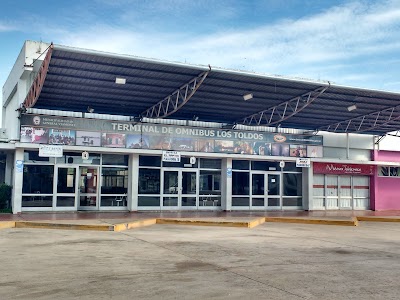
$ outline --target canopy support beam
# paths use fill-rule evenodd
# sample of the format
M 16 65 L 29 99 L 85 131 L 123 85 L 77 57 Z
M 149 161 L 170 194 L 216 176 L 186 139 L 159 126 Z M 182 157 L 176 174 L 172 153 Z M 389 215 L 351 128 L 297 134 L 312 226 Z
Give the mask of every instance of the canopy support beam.
M 300 112 L 314 101 L 330 87 L 330 82 L 329 85 L 324 87 L 320 87 L 314 90 L 293 98 L 287 101 L 259 112 L 246 117 L 238 123 L 249 126 L 253 125 L 260 126 L 268 126 L 280 123 L 295 115 Z
M 148 118 L 163 118 L 167 117 L 171 115 L 177 111 L 188 102 L 202 84 L 207 76 L 211 70 L 211 68 L 209 65 L 209 70 L 204 72 L 203 72 L 175 91 L 173 93 L 143 112 L 140 116 Z
M 373 131 L 374 129 L 382 127 L 388 125 L 389 123 L 400 119 L 400 105 L 393 107 L 389 108 L 369 114 L 350 119 L 344 121 L 329 125 L 318 128 L 318 130 L 322 131 L 326 131 L 338 133 L 361 133 L 367 131 Z
M 47 53 L 34 80 L 26 97 L 23 103 L 22 102 L 22 107 L 27 108 L 33 107 L 35 105 L 40 94 L 47 74 L 52 54 L 53 48 L 53 44 L 51 44 L 48 48 Z

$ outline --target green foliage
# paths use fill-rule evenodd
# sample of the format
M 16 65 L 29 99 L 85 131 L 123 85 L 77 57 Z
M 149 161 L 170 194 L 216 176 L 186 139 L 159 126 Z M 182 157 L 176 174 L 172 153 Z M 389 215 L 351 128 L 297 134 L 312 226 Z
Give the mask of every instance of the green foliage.
M 7 212 L 10 210 L 11 202 L 11 194 L 12 188 L 10 185 L 3 183 L 1 184 L 0 185 L 0 211 L 3 211 Z

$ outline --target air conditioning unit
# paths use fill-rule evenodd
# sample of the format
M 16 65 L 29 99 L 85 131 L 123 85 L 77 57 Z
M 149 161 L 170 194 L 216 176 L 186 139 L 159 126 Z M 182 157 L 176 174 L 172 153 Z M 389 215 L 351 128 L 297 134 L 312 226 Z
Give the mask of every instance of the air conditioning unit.
M 6 128 L 0 128 L 0 141 L 8 141 L 8 137 Z

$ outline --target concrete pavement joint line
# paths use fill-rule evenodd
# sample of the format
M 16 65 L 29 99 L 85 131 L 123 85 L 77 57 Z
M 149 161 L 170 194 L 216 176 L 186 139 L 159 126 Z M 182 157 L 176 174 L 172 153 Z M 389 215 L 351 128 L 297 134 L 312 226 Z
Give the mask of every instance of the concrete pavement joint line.
M 358 222 L 357 218 L 353 217 L 349 220 L 327 219 L 314 219 L 306 218 L 286 217 L 265 217 L 265 222 L 271 222 L 292 223 L 310 224 L 327 225 L 331 225 L 352 226 L 358 226 Z
M 196 258 L 193 258 L 189 256 L 188 255 L 175 250 L 173 250 L 167 247 L 158 245 L 149 241 L 133 236 L 132 236 L 125 232 L 119 232 L 119 233 L 127 236 L 134 239 L 147 243 L 156 247 L 158 247 L 182 256 L 191 260 L 210 265 L 210 266 L 214 266 L 215 269 L 220 270 L 231 273 L 237 276 L 245 278 L 249 280 L 260 284 L 264 286 L 268 287 L 281 291 L 290 295 L 295 296 L 302 299 L 306 299 L 308 297 L 304 297 L 281 288 L 273 286 L 273 285 L 254 279 L 250 277 L 233 271 L 227 268 L 212 264 Z

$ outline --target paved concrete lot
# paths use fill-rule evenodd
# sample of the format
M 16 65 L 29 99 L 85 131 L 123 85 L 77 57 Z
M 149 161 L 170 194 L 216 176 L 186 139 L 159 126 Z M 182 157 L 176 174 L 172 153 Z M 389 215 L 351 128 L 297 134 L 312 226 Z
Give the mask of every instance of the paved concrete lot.
M 352 227 L 273 223 L 266 223 L 253 229 L 239 228 L 163 225 L 158 225 L 120 232 L 105 232 L 35 229 L 0 229 L 0 299 L 212 299 L 400 299 L 400 227 L 398 223 L 363 223 L 361 227 Z

